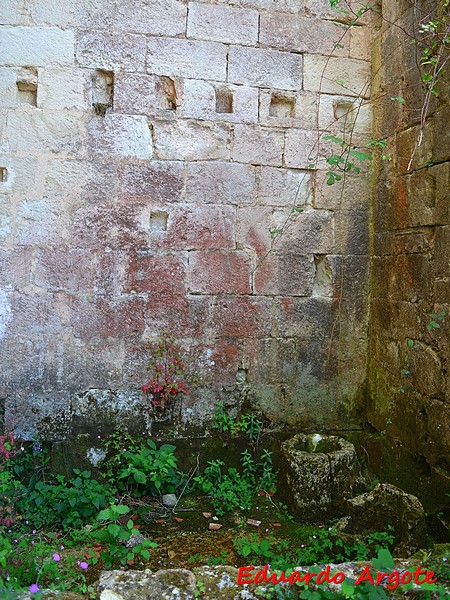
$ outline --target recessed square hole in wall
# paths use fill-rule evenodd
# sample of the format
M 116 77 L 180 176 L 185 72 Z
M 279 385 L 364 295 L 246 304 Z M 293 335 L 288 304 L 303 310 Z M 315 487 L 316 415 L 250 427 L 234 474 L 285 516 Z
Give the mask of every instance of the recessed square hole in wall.
M 271 97 L 269 109 L 269 115 L 276 117 L 295 117 L 295 97 L 283 94 L 273 93 Z
M 8 172 L 6 167 L 0 167 L 0 183 L 6 183 L 8 178 Z
M 150 213 L 150 227 L 149 225 L 150 232 L 154 232 L 167 231 L 168 214 L 163 211 L 156 211 Z
M 346 125 L 351 126 L 355 119 L 355 110 L 354 104 L 350 101 L 334 101 L 333 104 L 333 115 L 335 120 L 338 120 L 342 123 Z
M 333 294 L 333 271 L 327 255 L 318 254 L 314 254 L 314 267 L 315 269 L 312 296 L 320 296 L 331 297 Z
M 95 114 L 102 116 L 104 116 L 108 110 L 113 107 L 114 91 L 114 72 L 98 69 L 97 69 L 92 78 L 92 104 Z
M 233 113 L 233 92 L 227 88 L 220 87 L 215 89 L 215 113 Z
M 17 74 L 16 86 L 17 84 L 17 96 L 19 104 L 26 104 L 34 106 L 37 106 L 37 87 L 38 83 L 37 78 L 37 69 L 30 67 L 22 67 Z
M 174 80 L 169 77 L 163 76 L 157 78 L 155 85 L 155 89 L 157 108 L 163 110 L 175 111 L 177 108 L 177 94 Z

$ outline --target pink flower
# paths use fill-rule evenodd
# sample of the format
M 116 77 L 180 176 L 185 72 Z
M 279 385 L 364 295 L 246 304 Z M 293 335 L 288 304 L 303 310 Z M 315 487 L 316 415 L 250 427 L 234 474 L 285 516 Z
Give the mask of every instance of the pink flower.
M 59 562 L 61 559 L 60 555 L 58 553 L 54 553 L 53 556 L 53 560 L 57 562 Z
M 86 562 L 82 561 L 78 561 L 78 565 L 81 569 L 86 570 L 88 569 L 88 564 Z
M 40 589 L 38 585 L 36 584 L 31 584 L 29 588 L 30 593 L 37 593 L 39 590 Z

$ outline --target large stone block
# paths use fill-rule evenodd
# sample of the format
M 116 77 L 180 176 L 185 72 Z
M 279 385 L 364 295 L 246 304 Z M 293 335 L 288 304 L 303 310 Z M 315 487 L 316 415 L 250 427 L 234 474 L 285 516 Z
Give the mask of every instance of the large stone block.
M 20 26 L 14 27 L 0 26 L 0 54 L 4 65 L 31 66 L 70 65 L 74 63 L 74 32 L 51 27 L 24 27 Z
M 261 295 L 308 296 L 311 294 L 313 285 L 314 275 L 314 263 L 312 255 L 308 256 L 296 253 L 285 254 L 278 252 L 274 252 L 264 258 L 253 273 L 253 289 L 255 294 Z
M 310 172 L 290 169 L 266 167 L 262 167 L 259 172 L 257 191 L 257 200 L 258 204 L 274 206 L 282 206 L 292 208 L 312 203 L 312 193 L 313 195 L 311 176 Z
M 228 80 L 233 83 L 263 87 L 276 88 L 282 90 L 300 90 L 302 85 L 302 56 L 270 49 L 250 48 L 238 46 L 232 46 L 229 53 L 228 74 Z
M 118 166 L 114 160 L 103 162 L 88 160 L 69 159 L 58 157 L 56 158 L 48 158 L 43 192 L 44 196 L 50 198 L 67 199 L 67 210 L 75 210 L 86 203 L 100 203 L 117 195 L 119 189 Z
M 321 146 L 319 132 L 308 130 L 291 128 L 286 132 L 286 136 L 284 158 L 285 166 L 300 169 L 307 169 L 310 164 L 314 164 L 315 158 Z
M 88 125 L 88 140 L 91 151 L 97 155 L 107 157 L 131 157 L 139 159 L 148 159 L 152 157 L 152 140 L 148 122 L 146 118 L 142 116 L 110 114 L 103 117 L 92 118 Z
M 46 109 L 74 109 L 89 110 L 92 106 L 92 100 L 89 96 L 88 81 L 85 70 L 74 68 L 45 68 L 39 70 L 39 79 L 37 103 L 38 107 Z
M 220 296 L 215 303 L 213 307 L 212 328 L 216 337 L 230 338 L 231 337 L 241 338 L 250 337 L 266 337 L 270 334 L 272 327 L 272 302 L 271 298 L 246 296 Z
M 227 49 L 225 45 L 213 42 L 181 39 L 157 38 L 149 38 L 148 43 L 147 69 L 149 73 L 167 76 L 175 76 L 200 79 L 208 79 L 216 81 L 225 81 L 227 66 Z
M 187 281 L 187 258 L 181 254 L 161 254 L 157 255 L 139 251 L 130 253 L 128 264 L 126 268 L 126 280 L 124 288 L 124 292 L 134 292 L 138 293 L 147 292 L 154 294 L 162 294 L 170 297 L 177 295 L 185 294 Z
M 271 13 L 261 13 L 260 32 L 260 45 L 290 52 L 305 52 L 316 54 L 339 56 L 349 56 L 349 38 L 346 34 L 346 29 L 339 25 L 328 21 L 286 13 Z
M 142 299 L 134 296 L 124 297 L 97 298 L 89 300 L 71 297 L 69 306 L 70 314 L 70 323 L 74 337 L 91 339 L 98 338 L 114 338 L 122 336 L 131 337 L 140 337 L 144 331 L 145 326 L 144 317 L 144 308 Z
M 251 203 L 254 199 L 255 182 L 256 176 L 254 168 L 243 164 L 214 161 L 198 161 L 187 164 L 186 197 L 187 201 L 218 204 L 235 204 L 239 205 Z
M 217 41 L 235 44 L 250 45 L 256 45 L 258 38 L 258 27 L 259 13 L 255 10 L 249 10 L 227 6 L 223 6 L 194 2 L 190 2 L 187 30 L 187 36 L 199 39 Z
M 370 201 L 370 179 L 368 174 L 364 173 L 346 175 L 345 180 L 331 185 L 327 185 L 328 176 L 324 170 L 318 170 L 315 174 L 314 199 L 313 204 L 315 208 L 334 210 L 353 207 L 363 209 L 367 209 Z
M 9 115 L 8 120 L 6 134 L 10 150 L 14 152 L 51 152 L 55 153 L 62 152 L 72 153 L 76 152 L 81 148 L 80 121 L 77 116 L 66 112 L 46 111 L 34 111 L 13 112 Z
M 0 194 L 13 194 L 16 196 L 23 196 L 25 194 L 32 197 L 36 197 L 42 193 L 42 189 L 38 182 L 38 159 L 34 157 L 22 157 L 10 154 L 0 154 L 0 166 L 6 169 L 6 180 L 0 183 Z
M 215 124 L 193 121 L 179 121 L 175 122 L 169 121 L 159 121 L 152 124 L 154 133 L 155 151 L 157 158 L 171 160 L 185 160 L 190 161 L 211 159 L 230 159 L 231 128 L 226 124 Z
M 183 117 L 205 120 L 222 121 L 242 123 L 256 123 L 258 119 L 258 88 L 228 84 L 214 84 L 205 81 L 192 79 L 184 79 L 183 89 L 177 114 Z
M 4 0 L 0 6 L 0 23 L 4 24 L 13 25 L 27 25 L 29 21 L 29 16 L 27 7 L 26 2 L 20 2 L 20 3 L 15 0 Z
M 36 200 L 25 200 L 21 202 L 17 210 L 15 221 L 15 242 L 20 245 L 32 245 L 41 246 L 52 243 L 56 244 L 61 242 L 67 236 L 68 224 L 68 216 L 62 213 L 59 205 L 44 199 Z
M 110 6 L 109 0 L 67 0 L 63 3 L 56 3 L 52 0 L 35 0 L 31 2 L 25 2 L 29 5 L 29 18 L 31 22 L 37 25 L 53 25 L 64 28 L 77 27 L 81 27 L 90 28 L 95 22 L 95 29 L 107 29 L 111 27 L 113 13 Z
M 132 163 L 125 165 L 123 174 L 122 187 L 122 193 L 131 196 L 145 197 L 157 202 L 162 201 L 166 201 L 170 202 L 182 200 L 184 189 L 184 163 L 176 161 L 153 161 L 149 163 L 147 162 Z
M 0 68 L 0 107 L 13 107 L 17 105 L 17 73 L 16 69 L 12 68 Z
M 116 112 L 128 114 L 137 114 L 151 116 L 158 114 L 158 106 L 155 87 L 156 83 L 156 79 L 154 76 L 140 73 L 132 73 L 120 72 L 115 76 L 113 105 Z
M 304 54 L 304 89 L 306 90 L 331 94 L 340 94 L 368 98 L 370 93 L 370 64 L 367 62 L 353 59 L 329 57 L 316 55 Z
M 15 292 L 8 294 L 8 300 L 11 307 L 13 318 L 9 323 L 7 327 L 7 333 L 9 336 L 29 340 L 37 340 L 41 345 L 40 349 L 35 348 L 37 360 L 40 365 L 42 378 L 42 364 L 45 359 L 45 352 L 42 346 L 44 340 L 52 337 L 61 335 L 63 331 L 63 324 L 61 316 L 58 312 L 57 300 L 55 295 L 49 292 L 44 291 L 40 294 Z M 23 364 L 19 363 L 17 369 L 23 372 L 28 370 L 23 368 Z M 33 383 L 39 383 L 39 377 L 35 370 L 37 378 Z
M 48 291 L 65 291 L 71 293 L 86 292 L 91 291 L 94 281 L 93 257 L 89 250 L 79 249 L 68 249 L 67 247 L 49 250 L 44 248 L 38 251 L 35 258 L 32 275 L 32 283 L 41 288 Z
M 333 326 L 335 315 L 335 308 L 332 298 L 318 297 L 307 298 L 281 297 L 275 300 L 275 324 L 276 334 L 282 337 L 299 337 L 304 340 L 308 340 L 318 342 L 329 341 Z
M 268 252 L 271 246 L 271 231 L 280 226 L 282 222 L 276 218 L 273 208 L 268 206 L 261 207 L 257 206 L 254 207 L 239 207 L 237 211 L 237 221 L 236 242 L 238 248 L 255 251 L 259 255 L 263 255 Z
M 153 0 L 150 2 L 143 0 L 139 0 L 131 4 L 126 2 L 118 4 L 114 13 L 114 28 L 117 30 L 122 30 L 147 34 L 158 35 L 176 36 L 184 33 L 186 29 L 187 3 L 179 0 Z
M 109 70 L 143 71 L 144 67 L 147 41 L 145 36 L 141 35 L 125 34 L 114 32 L 90 31 L 84 31 L 77 34 L 76 55 L 78 63 L 83 67 L 99 68 Z
M 244 251 L 210 251 L 206 252 L 189 252 L 189 285 L 191 293 L 210 294 L 246 294 L 250 293 L 250 286 L 249 257 Z
M 233 160 L 239 162 L 257 165 L 264 165 L 281 166 L 284 146 L 284 131 L 274 129 L 248 125 L 236 125 L 234 132 L 234 141 L 232 155 Z

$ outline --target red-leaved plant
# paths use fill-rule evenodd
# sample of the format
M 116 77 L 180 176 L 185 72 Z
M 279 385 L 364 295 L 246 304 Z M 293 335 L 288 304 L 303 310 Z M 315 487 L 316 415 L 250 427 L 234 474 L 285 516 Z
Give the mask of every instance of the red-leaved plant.
M 151 405 L 156 408 L 162 410 L 170 405 L 179 394 L 189 394 L 186 370 L 186 365 L 183 359 L 181 349 L 176 343 L 173 337 L 168 335 L 163 335 L 158 341 L 150 345 L 150 349 L 152 356 L 147 368 L 152 374 L 152 379 L 142 386 L 144 393 L 152 395 Z

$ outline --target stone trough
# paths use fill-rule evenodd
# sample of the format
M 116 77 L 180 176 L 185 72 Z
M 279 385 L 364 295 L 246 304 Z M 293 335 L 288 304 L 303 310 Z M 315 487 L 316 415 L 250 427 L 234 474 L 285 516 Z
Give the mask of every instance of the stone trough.
M 315 521 L 326 518 L 341 516 L 346 513 L 347 500 L 364 490 L 364 482 L 354 446 L 349 442 L 340 437 L 328 435 L 309 434 L 307 435 L 297 435 L 282 443 L 282 470 L 286 479 L 287 487 L 290 491 L 292 508 L 297 515 L 304 521 Z

